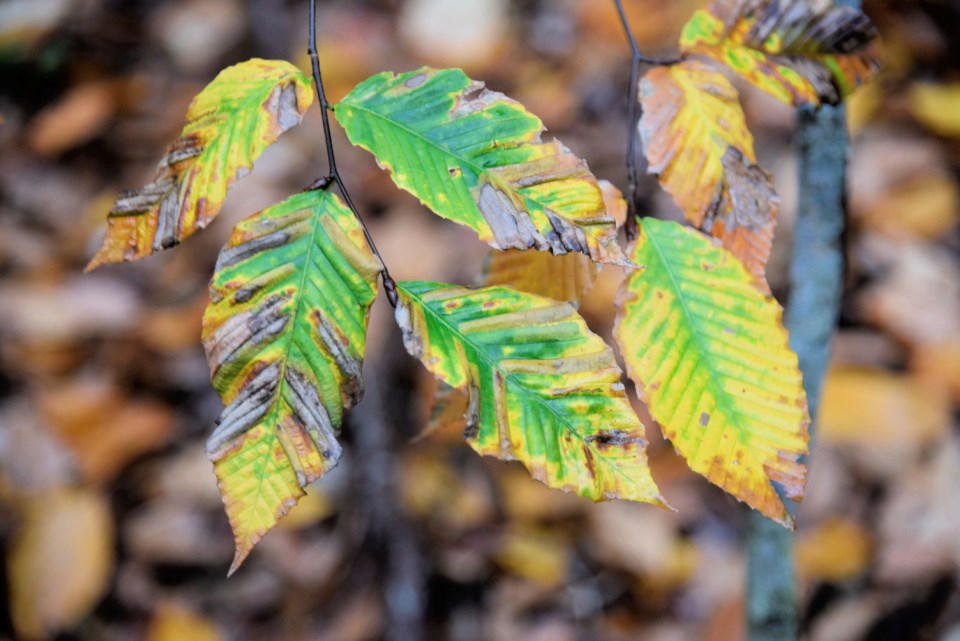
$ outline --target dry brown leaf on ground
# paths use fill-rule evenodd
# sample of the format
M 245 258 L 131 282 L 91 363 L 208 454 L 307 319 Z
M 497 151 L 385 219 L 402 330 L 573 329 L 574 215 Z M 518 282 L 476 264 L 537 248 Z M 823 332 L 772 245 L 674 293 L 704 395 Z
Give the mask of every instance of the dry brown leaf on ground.
M 937 344 L 960 337 L 960 262 L 952 252 L 937 244 L 900 239 L 896 241 L 874 234 L 863 234 L 854 249 L 854 258 L 863 273 L 875 274 L 876 278 L 858 292 L 854 300 L 855 307 L 865 321 L 881 328 L 911 346 Z
M 929 239 L 934 239 L 941 236 L 955 226 L 960 218 L 960 189 L 955 178 L 948 171 L 929 171 L 901 184 L 892 186 L 877 196 L 862 217 L 862 224 L 866 227 L 880 232 L 895 239 L 907 236 Z
M 33 151 L 42 156 L 55 156 L 95 138 L 104 131 L 116 114 L 119 93 L 123 90 L 123 82 L 108 80 L 102 80 L 79 85 L 69 91 L 57 102 L 46 108 L 31 121 L 27 134 L 27 146 Z
M 124 398 L 120 390 L 108 381 L 100 379 L 80 378 L 42 391 L 36 396 L 41 415 L 45 421 L 70 449 L 81 472 L 90 483 L 99 484 L 109 480 L 126 465 L 137 457 L 161 446 L 171 437 L 174 425 L 174 414 L 171 407 L 157 400 Z

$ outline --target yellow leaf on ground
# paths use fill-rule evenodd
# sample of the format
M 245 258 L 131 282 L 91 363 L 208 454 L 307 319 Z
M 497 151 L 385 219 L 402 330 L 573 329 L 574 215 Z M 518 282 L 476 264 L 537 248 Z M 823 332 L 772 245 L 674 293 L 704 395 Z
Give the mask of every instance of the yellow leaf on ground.
M 558 587 L 566 583 L 568 571 L 568 554 L 567 543 L 558 534 L 532 528 L 516 528 L 507 532 L 501 541 L 496 556 L 497 562 L 511 573 L 547 587 Z
M 833 518 L 821 524 L 814 530 L 805 532 L 798 540 L 796 550 L 797 569 L 800 575 L 810 580 L 822 580 L 837 582 L 854 578 L 865 570 L 871 559 L 872 537 L 862 526 L 852 520 L 841 518 Z
M 922 124 L 935 133 L 946 136 L 960 137 L 960 82 L 945 84 L 937 84 L 925 82 L 919 82 L 912 85 L 909 95 L 909 105 L 911 113 Z
M 213 622 L 189 609 L 184 605 L 172 603 L 165 603 L 158 608 L 151 621 L 147 634 L 146 641 L 222 641 L 223 637 Z
M 107 589 L 113 568 L 113 525 L 108 503 L 99 495 L 85 490 L 55 489 L 32 496 L 23 509 L 22 525 L 9 552 L 8 561 L 11 613 L 16 630 L 23 639 L 40 639 L 71 628 L 90 612 Z
M 914 376 L 892 373 L 883 370 L 848 367 L 835 367 L 828 373 L 821 403 L 819 435 L 824 442 L 874 447 L 897 448 L 907 444 L 929 444 L 943 437 L 950 425 L 950 410 L 946 395 Z

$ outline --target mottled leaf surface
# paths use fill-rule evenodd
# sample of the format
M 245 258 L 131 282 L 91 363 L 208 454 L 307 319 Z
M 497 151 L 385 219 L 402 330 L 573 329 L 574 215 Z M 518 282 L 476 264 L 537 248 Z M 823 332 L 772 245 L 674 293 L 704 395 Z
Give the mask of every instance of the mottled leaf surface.
M 683 29 L 679 45 L 684 53 L 704 55 L 724 64 L 752 84 L 788 104 L 836 104 L 877 73 L 880 66 L 879 44 L 876 31 L 869 19 L 859 9 L 825 3 L 815 5 L 807 0 L 769 0 L 758 2 L 735 2 L 720 0 L 714 2 L 706 9 L 697 11 Z
M 594 500 L 621 498 L 666 505 L 650 475 L 645 453 L 644 428 L 629 405 L 611 349 L 589 329 L 572 306 L 504 287 L 489 287 L 473 290 L 446 284 L 417 281 L 399 283 L 400 303 L 395 311 L 407 349 L 443 382 L 468 394 L 466 440 L 479 453 L 522 462 L 535 478 L 552 487 L 570 491 Z
M 336 438 L 344 411 L 362 396 L 361 368 L 369 308 L 375 297 L 380 263 L 367 247 L 360 225 L 338 197 L 326 191 L 303 192 L 238 224 L 221 253 L 210 289 L 211 300 L 203 319 L 203 340 L 214 383 L 226 406 L 207 444 L 236 540 L 235 570 L 260 538 L 295 504 L 307 485 L 335 466 L 342 452 Z
M 629 372 L 655 419 L 691 468 L 739 499 L 783 525 L 793 528 L 793 520 L 780 498 L 776 487 L 788 498 L 800 501 L 804 492 L 806 471 L 798 459 L 808 451 L 808 411 L 796 355 L 788 348 L 787 334 L 781 323 L 781 309 L 774 299 L 759 292 L 740 262 L 705 235 L 672 222 L 644 219 L 630 257 L 647 268 L 630 274 L 618 295 L 619 314 L 614 332 Z
M 753 142 L 735 89 L 720 71 L 703 62 L 690 60 L 671 66 L 654 68 L 643 77 L 640 87 L 640 96 L 643 112 L 639 126 L 650 173 L 657 174 L 661 184 L 674 198 L 692 223 L 721 240 L 726 248 L 743 261 L 762 289 L 766 289 L 765 266 L 769 257 L 779 202 L 768 174 L 756 164 Z
M 108 216 L 108 229 L 101 248 L 87 268 L 92 269 L 105 263 L 135 260 L 173 246 L 209 224 L 221 210 L 227 191 L 237 179 L 251 169 L 256 158 L 285 131 L 299 123 L 313 99 L 310 81 L 299 69 L 285 61 L 254 59 L 226 68 L 194 99 L 187 113 L 187 123 L 179 137 L 169 148 L 159 164 L 153 181 L 138 189 L 122 193 Z
M 361 83 L 336 106 L 336 115 L 353 143 L 373 153 L 398 186 L 413 194 L 437 214 L 473 228 L 482 239 L 498 249 L 540 249 L 556 254 L 580 252 L 599 262 L 621 263 L 625 260 L 616 240 L 616 225 L 606 209 L 600 187 L 585 163 L 558 141 L 541 142 L 542 122 L 518 103 L 470 79 L 459 69 L 436 70 L 424 68 L 409 73 L 380 73 Z

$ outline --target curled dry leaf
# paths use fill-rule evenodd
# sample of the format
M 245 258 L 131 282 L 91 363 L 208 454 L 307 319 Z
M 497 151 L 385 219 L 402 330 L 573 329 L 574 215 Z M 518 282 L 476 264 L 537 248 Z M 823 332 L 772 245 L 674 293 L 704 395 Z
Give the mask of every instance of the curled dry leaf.
M 492 250 L 486 268 L 485 285 L 508 285 L 525 292 L 544 296 L 559 301 L 569 302 L 576 307 L 593 286 L 599 275 L 601 267 L 583 254 L 573 253 L 557 256 L 548 253 L 516 250 L 498 251 Z M 620 227 L 627 216 L 627 204 L 621 192 L 610 181 L 600 180 L 599 184 L 606 209 Z
M 555 254 L 582 253 L 599 262 L 626 264 L 618 245 L 616 224 L 606 209 L 600 186 L 585 163 L 558 141 L 541 142 L 542 122 L 516 102 L 470 79 L 459 69 L 438 70 L 423 68 L 408 73 L 379 73 L 360 84 L 337 105 L 336 114 L 352 143 L 373 153 L 398 186 L 416 196 L 436 214 L 473 228 L 483 240 L 498 249 L 539 249 Z
M 672 222 L 644 219 L 630 257 L 647 268 L 633 273 L 623 285 L 616 301 L 620 310 L 614 332 L 628 369 L 651 413 L 691 468 L 728 492 L 784 526 L 793 528 L 793 521 L 780 496 L 800 501 L 804 493 L 806 469 L 799 459 L 808 452 L 808 423 L 807 405 L 796 355 L 788 348 L 787 333 L 781 322 L 781 308 L 772 297 L 761 294 L 740 262 L 701 233 Z
M 203 320 L 203 342 L 211 369 L 213 383 L 226 405 L 206 448 L 213 461 L 236 542 L 236 557 L 230 572 L 234 572 L 258 540 L 295 504 L 307 486 L 337 464 L 342 451 L 336 439 L 344 410 L 360 400 L 363 390 L 361 371 L 369 309 L 375 297 L 381 263 L 368 248 L 359 222 L 334 194 L 324 191 L 303 192 L 238 224 L 219 258 L 211 287 L 211 301 Z
M 862 11 L 853 7 L 822 3 L 817 6 L 807 0 L 750 0 L 746 2 L 717 0 L 706 9 L 697 11 L 684 28 L 680 40 L 681 52 L 702 55 L 721 62 L 755 86 L 788 104 L 836 104 L 880 70 L 880 55 L 876 29 Z
M 639 126 L 649 164 L 648 172 L 658 175 L 660 183 L 674 198 L 692 223 L 722 241 L 724 246 L 743 261 L 762 289 L 766 292 L 765 267 L 769 258 L 779 201 L 772 187 L 770 176 L 756 164 L 752 135 L 747 127 L 736 90 L 720 71 L 702 62 L 691 60 L 670 66 L 652 69 L 641 80 L 640 95 L 643 112 Z
M 399 283 L 400 302 L 395 313 L 406 348 L 440 380 L 468 394 L 466 439 L 477 452 L 523 463 L 534 477 L 547 485 L 597 500 L 623 498 L 667 506 L 650 474 L 645 452 L 644 428 L 630 406 L 612 350 L 587 328 L 572 306 L 504 287 L 491 287 L 475 290 L 439 283 L 410 281 Z
M 194 99 L 187 113 L 187 123 L 178 140 L 172 144 L 159 164 L 153 181 L 139 189 L 122 193 L 108 216 L 108 228 L 102 247 L 88 266 L 89 270 L 105 263 L 136 260 L 173 246 L 209 224 L 220 212 L 229 186 L 252 168 L 254 160 L 285 131 L 298 124 L 313 99 L 310 81 L 299 69 L 285 61 L 253 59 L 225 69 Z

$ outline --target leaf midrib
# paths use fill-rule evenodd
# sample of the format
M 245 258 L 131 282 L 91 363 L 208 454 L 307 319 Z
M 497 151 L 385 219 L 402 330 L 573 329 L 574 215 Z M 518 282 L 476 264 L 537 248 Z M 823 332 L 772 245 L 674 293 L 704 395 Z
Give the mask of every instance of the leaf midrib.
M 716 382 L 729 377 L 717 371 L 714 363 L 715 355 L 708 349 L 698 323 L 694 322 L 694 317 L 687 304 L 671 264 L 656 241 L 656 237 L 648 229 L 644 229 L 645 235 L 664 267 L 663 271 L 668 275 L 676 297 L 679 302 L 689 330 L 693 336 L 707 365 L 710 374 L 707 378 L 706 385 L 712 389 L 718 405 L 727 411 L 727 415 L 738 419 L 737 431 L 741 435 L 747 435 L 748 431 L 743 426 L 744 418 L 742 414 L 732 406 L 732 400 L 727 392 Z M 728 420 L 727 425 L 731 424 Z
M 591 442 L 566 419 L 564 415 L 560 414 L 541 396 L 532 389 L 518 381 L 512 373 L 508 372 L 497 366 L 497 362 L 490 357 L 454 325 L 447 321 L 445 317 L 435 311 L 418 295 L 413 293 L 401 283 L 398 283 L 398 288 L 402 289 L 406 294 L 416 301 L 421 308 L 427 310 L 443 325 L 463 343 L 470 346 L 489 366 L 502 374 L 505 380 L 509 380 L 518 387 L 525 390 L 532 396 L 575 435 L 578 439 L 598 454 L 598 458 L 619 476 L 630 478 L 629 475 L 625 474 L 603 456 L 601 451 L 594 446 Z M 613 401 L 613 397 L 603 397 Z
M 323 192 L 320 201 L 312 205 L 310 242 L 305 253 L 303 267 L 295 294 L 296 300 L 290 319 L 289 331 L 285 331 L 284 344 L 282 350 L 281 364 L 278 383 L 272 399 L 270 412 L 243 434 L 262 424 L 267 426 L 270 437 L 275 443 L 279 440 L 275 427 L 279 417 L 279 409 L 283 395 L 282 391 L 287 382 L 286 376 L 288 363 L 291 357 L 290 352 L 304 298 L 303 293 L 311 263 L 312 253 L 317 243 L 317 236 L 318 230 L 321 226 L 319 222 L 321 212 L 326 206 L 330 197 L 327 192 Z M 259 480 L 253 505 L 258 504 L 263 496 L 263 490 L 267 480 L 266 476 Z M 280 446 L 290 467 L 295 468 L 282 444 Z M 246 531 L 249 533 L 251 524 L 248 520 Z M 249 257 L 246 262 L 263 253 Z M 271 457 L 272 453 L 268 452 L 266 456 Z M 301 479 L 297 478 L 298 486 Z M 251 512 L 256 513 L 255 507 Z M 248 534 L 247 539 L 253 538 Z
M 468 166 L 478 175 L 482 175 L 488 182 L 492 183 L 502 191 L 514 193 L 521 197 L 526 203 L 531 203 L 544 212 L 549 211 L 574 224 L 586 233 L 588 227 L 580 225 L 563 213 L 555 211 L 550 207 L 522 191 L 515 189 L 486 168 L 440 145 L 423 134 L 388 116 L 355 102 L 345 101 L 341 103 L 376 118 L 405 132 L 413 137 L 421 140 L 429 146 L 447 155 Z M 485 215 L 477 208 L 489 229 L 489 224 Z M 533 219 L 529 205 L 524 213 Z M 377 156 L 375 152 L 367 146 L 360 144 L 371 153 Z M 517 148 L 529 143 L 516 143 L 512 142 Z M 586 234 L 589 238 L 593 238 L 591 234 Z

